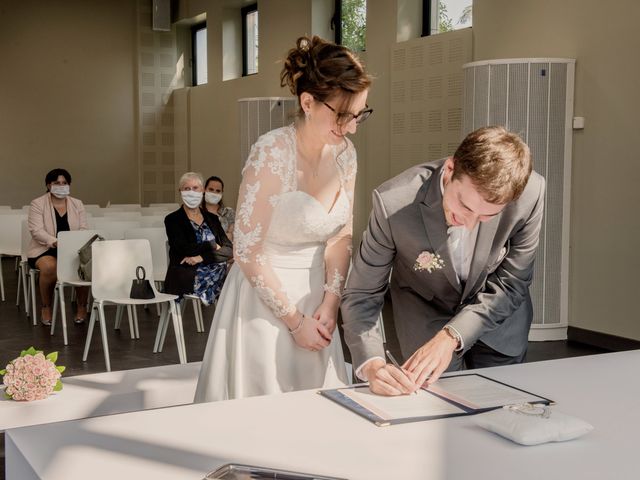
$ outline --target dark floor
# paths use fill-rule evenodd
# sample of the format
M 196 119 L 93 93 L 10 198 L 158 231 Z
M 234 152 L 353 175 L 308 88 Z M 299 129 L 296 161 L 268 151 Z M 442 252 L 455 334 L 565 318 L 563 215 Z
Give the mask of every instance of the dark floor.
M 65 376 L 101 372 L 106 371 L 99 329 L 95 330 L 87 362 L 81 362 L 87 329 L 86 324 L 76 326 L 71 320 L 73 316 L 68 303 L 68 333 L 69 345 L 63 346 L 62 330 L 57 328 L 54 336 L 50 336 L 49 329 L 40 325 L 34 326 L 24 313 L 24 305 L 16 306 L 17 277 L 13 258 L 2 258 L 1 265 L 4 275 L 6 300 L 0 304 L 0 370 L 12 359 L 18 356 L 22 350 L 32 346 L 47 353 L 57 351 L 59 355 L 57 364 L 66 366 Z M 126 320 L 122 322 L 122 330 L 113 330 L 113 321 L 107 321 L 109 347 L 112 370 L 123 370 L 178 363 L 178 357 L 172 329 L 168 331 L 163 353 L 152 354 L 158 319 L 155 308 L 138 311 L 140 339 L 131 341 Z M 530 343 L 526 359 L 527 362 L 602 353 L 601 349 L 565 341 Z M 183 317 L 188 361 L 201 361 L 208 337 L 206 333 L 197 333 L 192 309 L 188 308 Z M 388 347 L 400 359 L 390 307 L 384 313 Z M 0 434 L 0 480 L 4 480 L 4 434 Z M 214 310 L 210 307 L 203 310 L 206 329 L 208 333 Z M 113 319 L 115 307 L 107 307 L 107 317 Z M 347 350 L 344 356 L 349 357 Z

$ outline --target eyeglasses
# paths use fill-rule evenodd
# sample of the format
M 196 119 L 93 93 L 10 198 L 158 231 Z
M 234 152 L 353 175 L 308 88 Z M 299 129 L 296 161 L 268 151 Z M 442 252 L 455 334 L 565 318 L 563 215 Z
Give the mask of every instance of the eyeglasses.
M 373 109 L 367 106 L 357 114 L 354 114 L 350 112 L 339 112 L 335 110 L 332 106 L 325 102 L 321 101 L 326 107 L 336 114 L 336 123 L 341 126 L 346 125 L 355 119 L 356 124 L 360 125 L 373 113 Z

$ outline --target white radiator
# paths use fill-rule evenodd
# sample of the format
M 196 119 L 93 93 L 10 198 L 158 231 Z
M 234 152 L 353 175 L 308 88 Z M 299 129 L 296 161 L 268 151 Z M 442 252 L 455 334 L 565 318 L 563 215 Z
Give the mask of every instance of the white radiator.
M 501 125 L 522 136 L 531 149 L 535 170 L 546 178 L 545 210 L 531 291 L 535 318 L 528 338 L 535 341 L 565 339 L 568 322 L 568 304 L 571 162 L 573 104 L 575 59 L 527 58 L 473 62 L 464 65 L 463 136 L 477 128 L 489 125 Z
M 257 97 L 239 99 L 238 102 L 240 113 L 240 152 L 241 156 L 240 161 L 241 168 L 243 167 L 249 154 L 251 148 L 259 136 L 269 131 L 289 124 L 294 121 L 296 112 L 298 106 L 296 97 Z

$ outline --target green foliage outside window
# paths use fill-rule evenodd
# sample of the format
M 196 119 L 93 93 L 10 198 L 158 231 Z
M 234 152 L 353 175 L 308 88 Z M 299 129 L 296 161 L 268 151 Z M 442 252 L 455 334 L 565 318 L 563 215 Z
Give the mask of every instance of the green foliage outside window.
M 342 28 L 342 44 L 354 51 L 364 51 L 366 48 L 366 0 L 342 0 L 341 16 Z

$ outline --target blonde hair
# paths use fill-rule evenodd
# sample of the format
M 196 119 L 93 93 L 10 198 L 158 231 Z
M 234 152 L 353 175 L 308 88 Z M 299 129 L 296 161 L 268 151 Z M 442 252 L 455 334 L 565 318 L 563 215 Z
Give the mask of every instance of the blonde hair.
M 198 181 L 203 188 L 204 190 L 204 180 L 203 176 L 199 173 L 195 172 L 185 172 L 180 178 L 178 184 L 178 188 L 181 189 L 186 182 L 190 180 L 194 180 Z
M 463 175 L 467 175 L 487 203 L 504 204 L 519 198 L 527 183 L 532 170 L 531 154 L 528 145 L 516 134 L 511 132 L 500 126 L 491 126 L 478 129 L 467 135 L 454 154 L 453 180 Z

